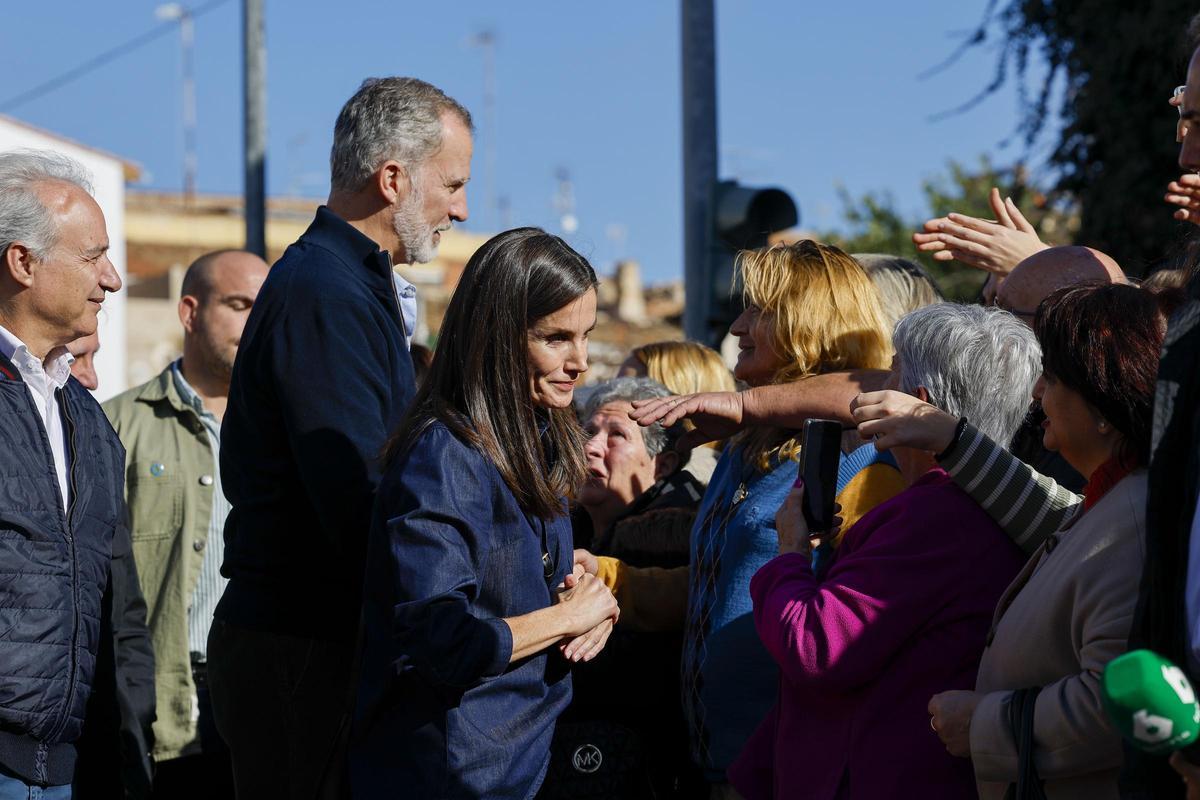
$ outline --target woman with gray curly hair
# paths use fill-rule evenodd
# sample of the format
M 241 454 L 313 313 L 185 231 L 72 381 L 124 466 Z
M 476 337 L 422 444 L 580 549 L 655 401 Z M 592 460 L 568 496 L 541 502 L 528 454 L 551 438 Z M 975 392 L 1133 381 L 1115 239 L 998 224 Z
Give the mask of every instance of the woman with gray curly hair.
M 668 430 L 658 423 L 642 428 L 628 417 L 635 401 L 671 396 L 668 388 L 649 378 L 618 378 L 599 385 L 590 396 L 580 417 L 588 438 L 585 448 L 589 477 L 579 491 L 577 502 L 586 513 L 591 526 L 575 524 L 575 543 L 600 554 L 612 555 L 636 564 L 644 560 L 659 561 L 663 557 L 679 564 L 687 564 L 687 538 L 696 509 L 704 489 L 684 467 L 688 458 L 673 447 L 683 429 L 679 424 Z M 685 524 L 644 526 L 631 519 L 666 503 L 691 509 Z

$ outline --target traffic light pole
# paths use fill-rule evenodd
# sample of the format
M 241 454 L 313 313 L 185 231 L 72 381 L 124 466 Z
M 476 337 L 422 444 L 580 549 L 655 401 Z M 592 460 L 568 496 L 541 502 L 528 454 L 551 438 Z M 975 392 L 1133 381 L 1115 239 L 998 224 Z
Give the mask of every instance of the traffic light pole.
M 244 155 L 245 249 L 266 259 L 265 226 L 266 92 L 266 57 L 263 10 L 263 0 L 243 0 Z
M 684 331 L 688 339 L 712 345 L 710 322 L 714 294 L 713 245 L 717 175 L 717 131 L 714 0 L 680 0 L 681 20 L 683 156 L 684 264 L 685 288 Z

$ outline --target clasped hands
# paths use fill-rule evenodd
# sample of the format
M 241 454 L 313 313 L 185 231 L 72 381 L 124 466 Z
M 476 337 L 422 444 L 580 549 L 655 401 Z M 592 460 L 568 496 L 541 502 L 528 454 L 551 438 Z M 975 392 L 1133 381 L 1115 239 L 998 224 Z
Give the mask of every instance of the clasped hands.
M 576 627 L 583 629 L 577 635 L 563 639 L 558 646 L 563 657 L 572 662 L 589 661 L 601 652 L 619 618 L 620 610 L 616 600 L 612 593 L 594 573 L 589 573 L 577 559 L 570 574 L 566 575 L 555 596 L 555 603 L 572 605 L 581 621 Z

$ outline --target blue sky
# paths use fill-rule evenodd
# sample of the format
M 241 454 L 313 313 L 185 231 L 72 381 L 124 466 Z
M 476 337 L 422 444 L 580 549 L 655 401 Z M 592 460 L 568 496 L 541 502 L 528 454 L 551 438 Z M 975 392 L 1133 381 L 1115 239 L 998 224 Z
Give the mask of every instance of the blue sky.
M 502 221 L 488 197 L 508 197 L 510 222 L 559 229 L 554 200 L 560 168 L 571 174 L 579 230 L 569 239 L 603 271 L 619 256 L 639 259 L 647 279 L 660 282 L 682 274 L 678 4 L 667 0 L 608 0 L 603 3 L 461 0 L 455 4 L 379 2 L 372 0 L 266 0 L 268 56 L 268 192 L 323 197 L 327 190 L 327 155 L 336 112 L 365 76 L 411 74 L 435 83 L 474 111 L 479 128 L 467 229 L 491 233 Z M 918 76 L 945 58 L 979 19 L 984 1 L 900 3 L 877 0 L 825 3 L 797 0 L 717 0 L 721 175 L 789 190 L 800 206 L 803 228 L 837 228 L 840 216 L 837 189 L 891 191 L 904 210 L 921 210 L 920 182 L 942 171 L 947 159 L 972 160 L 987 152 L 1003 164 L 1020 155 L 1018 146 L 999 147 L 1015 126 L 1016 91 L 1009 87 L 966 114 L 934 123 L 929 116 L 967 100 L 991 78 L 995 51 L 976 48 L 950 69 L 922 81 Z M 172 33 L 7 113 L 134 160 L 144 166 L 146 188 L 178 189 L 183 185 L 179 37 Z M 6 77 L 1 102 L 157 24 L 154 1 L 74 2 L 21 3 L 7 9 L 0 70 Z M 231 0 L 196 20 L 196 70 L 198 97 L 198 184 L 200 191 L 241 192 L 240 2 Z M 471 37 L 486 28 L 496 32 L 496 116 L 491 130 L 483 109 L 483 56 Z M 484 153 L 491 139 L 497 161 L 492 187 L 485 178 Z

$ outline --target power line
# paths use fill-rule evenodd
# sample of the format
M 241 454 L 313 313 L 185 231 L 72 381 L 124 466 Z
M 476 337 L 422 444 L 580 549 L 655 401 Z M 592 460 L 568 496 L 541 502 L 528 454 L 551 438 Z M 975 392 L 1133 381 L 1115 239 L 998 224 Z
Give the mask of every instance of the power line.
M 177 22 L 171 20 L 163 23 L 150 30 L 104 52 L 53 78 L 5 101 L 0 104 L 0 112 L 6 112 L 57 89 L 96 68 L 104 65 L 133 51 L 154 40 L 174 31 Z M 230 0 L 212 0 L 191 12 L 193 18 L 198 17 L 227 3 Z

